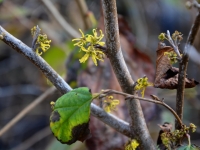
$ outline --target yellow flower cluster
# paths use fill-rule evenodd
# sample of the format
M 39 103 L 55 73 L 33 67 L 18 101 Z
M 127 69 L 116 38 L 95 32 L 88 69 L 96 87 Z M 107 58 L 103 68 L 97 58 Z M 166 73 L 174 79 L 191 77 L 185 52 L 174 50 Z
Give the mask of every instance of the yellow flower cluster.
M 181 32 L 175 31 L 172 35 L 173 42 L 177 45 L 179 42 L 180 44 L 180 42 L 183 38 L 183 34 Z M 162 41 L 167 40 L 169 41 L 169 39 L 168 39 L 169 37 L 167 38 L 166 34 L 164 33 L 160 33 L 160 35 L 158 37 L 159 40 Z
M 51 40 L 49 40 L 47 39 L 47 35 L 45 34 L 41 35 L 43 34 L 39 34 L 39 36 L 38 36 L 36 44 L 40 45 L 36 48 L 36 54 L 37 52 L 40 56 L 44 51 L 45 53 L 50 47 Z M 39 53 L 40 48 L 43 52 L 40 52 Z
M 175 130 L 172 132 L 165 132 L 161 134 L 161 139 L 163 144 L 169 149 L 169 148 L 171 144 L 176 143 L 185 136 L 187 135 L 185 134 L 189 134 L 190 131 L 195 132 L 197 127 L 192 123 L 190 123 L 190 126 L 183 125 L 181 128 L 182 129 L 176 130 Z
M 166 38 L 167 40 L 166 35 L 165 33 L 161 33 L 158 37 L 158 38 L 160 41 L 164 41 Z
M 104 56 L 105 54 L 94 46 L 98 45 L 103 46 L 105 45 L 105 42 L 101 42 L 102 39 L 104 35 L 103 34 L 101 30 L 98 31 L 100 31 L 100 35 L 98 37 L 96 29 L 93 29 L 93 35 L 87 35 L 89 34 L 84 35 L 84 34 L 79 28 L 79 30 L 81 33 L 82 37 L 74 39 L 71 41 L 76 41 L 78 42 L 73 45 L 76 46 L 80 47 L 80 51 L 81 50 L 86 53 L 85 54 L 80 60 L 79 58 L 80 63 L 85 63 L 86 60 L 90 57 L 92 57 L 92 59 L 95 65 L 97 66 L 97 60 L 103 61 Z
M 120 101 L 119 103 L 119 100 L 113 98 L 113 96 L 107 96 L 107 100 L 106 98 L 103 102 L 104 102 L 104 109 L 106 112 L 110 112 L 114 110 L 116 110 L 116 106 L 119 105 Z
M 181 41 L 183 38 L 183 34 L 181 32 L 175 31 L 172 35 L 172 39 L 175 41 Z
M 134 139 L 132 140 L 125 146 L 125 150 L 137 150 L 135 149 L 139 146 L 139 142 L 138 144 L 137 140 Z
M 50 104 L 53 111 L 55 104 L 55 102 L 51 101 Z
M 171 64 L 173 64 L 177 62 L 177 54 L 173 51 L 169 52 L 164 52 L 164 55 L 167 55 L 168 59 L 169 59 Z
M 38 55 L 41 55 L 42 53 L 47 51 L 50 47 L 51 40 L 49 40 L 48 41 L 47 36 L 46 34 L 42 34 L 40 33 L 40 28 L 39 31 L 37 31 L 37 27 L 35 26 L 31 29 L 31 33 L 33 37 L 37 34 L 35 33 L 38 32 L 39 32 L 37 39 L 35 45 L 36 43 L 36 50 L 35 50 Z
M 143 98 L 144 96 L 145 88 L 148 86 L 152 86 L 153 84 L 149 82 L 148 83 L 148 79 L 145 75 L 143 78 L 139 78 L 136 82 L 137 83 L 135 87 L 133 88 L 136 90 L 141 90 L 141 94 Z

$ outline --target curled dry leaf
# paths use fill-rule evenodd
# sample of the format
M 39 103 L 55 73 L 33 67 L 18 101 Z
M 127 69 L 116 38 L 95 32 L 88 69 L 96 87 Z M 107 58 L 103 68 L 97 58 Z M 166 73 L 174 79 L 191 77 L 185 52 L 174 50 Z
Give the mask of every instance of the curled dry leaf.
M 178 78 L 179 68 L 173 67 L 170 63 L 170 61 L 167 55 L 164 55 L 165 52 L 169 52 L 173 51 L 173 48 L 169 46 L 165 46 L 161 43 L 159 43 L 157 53 L 156 70 L 156 75 L 154 83 L 154 87 L 156 88 L 169 89 L 177 89 L 178 83 Z M 193 79 L 189 79 L 186 74 L 185 83 L 185 88 L 192 88 L 196 86 L 196 85 L 200 83 L 198 82 Z

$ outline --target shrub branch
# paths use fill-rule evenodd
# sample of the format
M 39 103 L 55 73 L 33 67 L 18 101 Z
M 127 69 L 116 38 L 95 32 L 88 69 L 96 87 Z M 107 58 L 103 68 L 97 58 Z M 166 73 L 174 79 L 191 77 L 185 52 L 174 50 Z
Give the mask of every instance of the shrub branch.
M 181 120 L 183 119 L 183 113 L 184 99 L 185 81 L 186 74 L 188 63 L 189 58 L 188 54 L 189 46 L 193 44 L 194 40 L 199 28 L 200 22 L 200 10 L 197 15 L 193 25 L 192 26 L 189 34 L 187 40 L 186 44 L 184 48 L 182 59 L 179 64 L 179 68 L 178 85 L 176 97 L 176 111 L 178 115 Z M 175 127 L 176 125 L 176 129 L 180 129 L 181 127 L 181 126 L 176 120 Z
M 114 0 L 102 0 L 103 13 L 104 17 L 105 34 L 106 40 L 107 53 L 106 53 L 109 59 L 119 83 L 122 89 L 125 93 L 133 94 L 133 87 L 134 83 L 129 72 L 123 57 L 120 44 L 119 34 L 118 21 L 117 12 L 116 1 Z M 127 104 L 130 116 L 131 116 L 131 131 L 132 135 L 131 138 L 136 138 L 140 144 L 139 148 L 144 149 L 149 149 L 153 150 L 156 149 L 150 136 L 145 121 L 141 106 L 139 100 L 135 99 L 136 100 L 127 100 Z
M 64 80 L 60 75 L 55 72 L 51 66 L 41 57 L 36 54 L 33 50 L 18 39 L 13 36 L 0 26 L 0 40 L 1 40 L 5 43 L 11 47 L 19 53 L 23 55 L 39 68 L 42 72 L 52 83 L 62 94 L 64 94 L 72 90 L 72 89 Z M 91 114 L 97 118 L 113 128 L 117 131 L 129 137 L 130 137 L 131 133 L 130 129 L 129 124 L 122 120 L 112 115 L 107 113 L 100 108 L 94 104 L 92 102 L 91 107 Z

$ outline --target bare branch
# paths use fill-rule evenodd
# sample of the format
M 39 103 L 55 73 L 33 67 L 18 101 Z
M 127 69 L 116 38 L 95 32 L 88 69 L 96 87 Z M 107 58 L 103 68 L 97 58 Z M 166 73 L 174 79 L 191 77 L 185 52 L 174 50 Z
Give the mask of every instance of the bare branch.
M 167 30 L 167 36 L 169 41 L 173 48 L 179 59 L 181 59 L 181 56 L 178 48 L 178 44 L 173 42 L 173 41 L 170 34 L 169 30 Z
M 108 95 L 113 94 L 117 94 L 122 95 L 126 97 L 125 99 L 127 100 L 130 99 L 134 99 L 134 100 L 136 99 L 149 102 L 161 105 L 167 108 L 174 116 L 177 120 L 180 125 L 181 125 L 183 124 L 181 120 L 175 111 L 168 105 L 162 100 L 157 97 L 156 96 L 157 100 L 146 98 L 140 97 L 125 93 L 113 90 L 108 90 L 110 89 L 106 90 L 105 91 L 103 94 Z
M 23 55 L 39 68 L 42 72 L 63 95 L 73 89 L 65 82 L 63 78 L 58 75 L 47 63 L 43 58 L 37 55 L 32 49 L 16 38 L 10 34 L 4 29 L 0 26 L 0 40 L 1 40 L 18 52 Z M 123 121 L 109 114 L 104 112 L 104 111 L 94 104 L 91 104 L 91 113 L 96 117 L 105 123 L 121 133 L 128 136 L 131 133 L 129 125 Z M 102 117 L 103 115 L 103 119 Z
M 33 36 L 32 47 L 31 47 L 35 52 L 36 50 L 37 47 L 36 46 L 37 39 L 40 33 L 40 29 L 41 30 L 37 24 L 35 34 Z
M 134 83 L 129 72 L 124 60 L 121 49 L 119 35 L 118 21 L 117 12 L 116 1 L 114 0 L 102 0 L 102 4 L 104 17 L 105 35 L 106 39 L 107 55 L 109 59 L 119 83 L 123 91 L 130 94 L 133 94 L 133 85 Z M 133 133 L 134 134 L 130 137 L 132 138 L 136 138 L 140 144 L 140 148 L 143 149 L 149 149 L 153 150 L 156 149 L 153 143 L 152 139 L 149 134 L 145 121 L 141 106 L 139 101 L 137 100 L 131 101 L 133 100 L 127 100 L 127 104 L 132 121 L 131 122 L 131 133 Z
M 200 10 L 197 15 L 193 25 L 192 26 L 189 34 L 188 37 L 183 53 L 182 59 L 179 64 L 179 69 L 178 84 L 176 100 L 176 111 L 181 120 L 182 120 L 183 116 L 184 97 L 185 84 L 186 70 L 187 72 L 188 61 L 189 59 L 188 52 L 187 52 L 191 44 L 192 45 L 194 41 L 194 40 L 199 28 L 200 22 Z M 180 129 L 181 127 L 177 121 L 176 124 L 176 129 Z

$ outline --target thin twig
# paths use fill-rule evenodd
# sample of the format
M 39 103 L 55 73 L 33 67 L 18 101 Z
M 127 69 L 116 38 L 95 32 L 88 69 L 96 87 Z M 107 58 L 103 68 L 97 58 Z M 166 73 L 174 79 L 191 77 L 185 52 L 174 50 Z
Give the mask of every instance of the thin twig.
M 57 90 L 55 89 L 57 88 L 54 87 L 50 88 L 45 92 L 37 98 L 30 104 L 26 107 L 20 112 L 11 120 L 0 130 L 0 136 L 1 136 L 13 126 L 26 115 L 27 115 L 28 111 L 29 112 L 44 100 L 49 96 L 55 92 Z
M 55 19 L 66 32 L 68 34 L 73 38 L 76 38 L 82 36 L 78 33 L 80 32 L 78 32 L 67 22 L 66 21 L 61 15 L 55 7 L 50 0 L 42 0 L 42 1 L 44 4 L 48 9 Z
M 66 83 L 62 77 L 55 72 L 55 70 L 49 66 L 43 58 L 37 55 L 32 49 L 16 38 L 10 34 L 4 29 L 0 26 L 0 35 L 2 35 L 1 40 L 18 52 L 23 55 L 39 68 L 42 72 L 53 84 L 62 94 L 64 94 L 72 90 L 70 86 Z M 105 123 L 113 128 L 117 131 L 129 137 L 130 137 L 131 132 L 128 123 L 127 123 L 116 117 L 114 117 L 111 115 L 107 113 L 100 108 L 94 104 L 92 102 L 91 107 L 91 114 L 93 115 Z
M 33 36 L 32 44 L 32 48 L 35 52 L 36 51 L 37 45 L 36 46 L 37 39 L 39 35 L 41 30 L 37 24 L 35 34 Z
M 179 64 L 179 68 L 178 85 L 176 97 L 176 112 L 181 120 L 182 120 L 183 116 L 184 97 L 185 84 L 185 80 L 186 74 L 188 63 L 189 58 L 188 53 L 189 46 L 193 44 L 194 40 L 199 28 L 200 24 L 200 10 L 197 15 L 193 25 L 192 26 L 189 34 L 187 40 L 186 44 L 184 48 L 182 59 Z M 176 125 L 176 129 L 180 129 L 181 127 L 177 121 L 176 120 L 175 127 Z
M 104 17 L 105 34 L 107 51 L 107 55 L 109 59 L 114 71 L 120 85 L 123 91 L 130 94 L 133 94 L 133 87 L 132 87 L 134 83 L 129 72 L 123 57 L 120 44 L 119 34 L 118 21 L 117 12 L 116 1 L 114 0 L 102 0 L 103 13 Z M 141 106 L 139 100 L 133 100 L 135 101 L 127 100 L 127 104 L 130 116 L 131 116 L 131 132 L 134 134 L 130 137 L 132 138 L 136 138 L 140 144 L 139 148 L 144 149 L 149 149 L 153 150 L 156 149 L 152 139 L 148 131 L 144 117 Z
M 169 41 L 173 48 L 179 59 L 180 61 L 181 57 L 178 47 L 178 44 L 177 43 L 175 44 L 172 39 L 170 33 L 168 29 L 167 32 L 167 36 Z
M 136 96 L 122 92 L 113 90 L 104 90 L 106 91 L 102 94 L 108 95 L 106 94 L 117 94 L 122 95 L 126 97 L 126 99 L 133 99 L 134 97 L 134 100 L 137 99 L 144 101 L 145 101 L 158 104 L 161 105 L 162 105 L 168 109 L 174 116 L 178 122 L 180 124 L 178 125 L 183 125 L 182 121 L 181 120 L 177 114 L 170 106 L 165 103 L 163 102 L 165 101 L 159 100 L 161 99 L 155 100 L 147 98 L 144 98 Z

